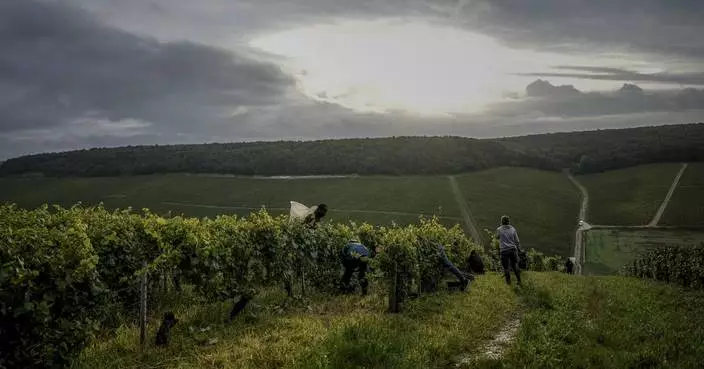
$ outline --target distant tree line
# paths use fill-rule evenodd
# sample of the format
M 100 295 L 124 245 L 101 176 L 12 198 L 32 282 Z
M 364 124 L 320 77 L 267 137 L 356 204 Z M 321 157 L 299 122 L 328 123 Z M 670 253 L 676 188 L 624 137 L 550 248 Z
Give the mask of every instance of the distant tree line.
M 704 123 L 695 124 L 548 134 L 496 139 L 476 139 L 457 137 L 405 137 L 348 139 L 311 141 L 294 141 L 148 146 L 132 146 L 116 148 L 103 148 L 33 155 L 11 159 L 0 165 L 0 176 L 39 175 L 56 177 L 75 176 L 113 176 L 187 172 L 192 173 L 215 173 L 245 175 L 308 175 L 341 174 L 427 175 L 460 173 L 504 166 L 520 166 L 551 170 L 569 168 L 578 173 L 589 173 L 656 162 L 704 161 Z
M 662 126 L 546 134 L 517 137 L 499 140 L 508 148 L 531 157 L 543 157 L 555 166 L 572 169 L 574 173 L 592 173 L 644 164 L 660 162 L 695 162 L 704 160 L 704 123 L 696 124 L 668 125 Z

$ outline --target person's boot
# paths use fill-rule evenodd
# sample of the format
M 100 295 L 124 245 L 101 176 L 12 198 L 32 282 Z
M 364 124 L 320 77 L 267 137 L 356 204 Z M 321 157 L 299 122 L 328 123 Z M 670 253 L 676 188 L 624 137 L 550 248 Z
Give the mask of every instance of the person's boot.
M 360 285 L 362 290 L 362 296 L 366 296 L 368 292 L 368 283 L 367 281 L 363 281 L 359 283 L 361 284 Z
M 240 298 L 234 305 L 232 311 L 231 309 L 230 317 L 230 321 L 234 320 L 234 319 L 246 306 L 250 300 L 251 299 L 247 296 L 244 295 L 240 297 Z
M 460 288 L 462 292 L 466 291 L 467 287 L 469 284 L 469 280 L 465 278 L 461 281 L 461 285 Z
M 511 283 L 511 281 L 510 272 L 506 272 L 504 273 L 505 277 L 505 280 L 507 285 L 510 285 Z

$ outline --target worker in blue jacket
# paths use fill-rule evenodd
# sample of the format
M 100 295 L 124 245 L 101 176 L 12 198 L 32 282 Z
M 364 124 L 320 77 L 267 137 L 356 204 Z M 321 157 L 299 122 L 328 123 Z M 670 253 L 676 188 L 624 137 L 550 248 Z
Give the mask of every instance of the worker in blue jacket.
M 353 274 L 357 271 L 357 277 L 362 290 L 362 295 L 366 295 L 368 291 L 368 282 L 366 278 L 366 273 L 369 269 L 368 260 L 373 256 L 367 247 L 355 240 L 351 240 L 345 245 L 341 251 L 341 261 L 345 270 L 340 283 L 340 290 L 344 293 L 353 293 L 353 288 L 350 283 Z
M 450 270 L 451 273 L 455 275 L 459 282 L 460 290 L 465 291 L 469 283 L 469 280 L 448 258 L 443 245 L 439 243 L 436 243 L 437 250 L 438 254 L 438 258 L 441 266 Z

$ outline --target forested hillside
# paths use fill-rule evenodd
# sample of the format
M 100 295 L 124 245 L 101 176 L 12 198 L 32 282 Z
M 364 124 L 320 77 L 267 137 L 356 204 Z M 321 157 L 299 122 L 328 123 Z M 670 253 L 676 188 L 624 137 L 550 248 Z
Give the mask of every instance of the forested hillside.
M 704 123 L 693 124 L 673 125 L 650 127 L 546 134 L 517 137 L 500 140 L 506 147 L 532 157 L 542 157 L 554 164 L 564 167 L 570 167 L 575 173 L 592 173 L 644 164 L 663 162 L 691 162 L 704 160 Z
M 34 155 L 11 159 L 0 165 L 0 176 L 36 174 L 51 176 L 109 176 L 179 172 L 251 175 L 388 174 L 392 175 L 415 174 L 451 174 L 504 166 L 522 166 L 553 170 L 571 168 L 578 173 L 589 173 L 655 162 L 703 161 L 704 157 L 704 123 L 696 124 L 536 135 L 511 138 L 482 140 L 457 137 L 404 137 L 331 140 L 294 142 L 289 141 L 241 143 L 120 147 Z
M 536 165 L 540 166 L 543 160 L 537 160 L 507 149 L 498 142 L 452 137 L 401 137 L 397 138 L 331 140 L 299 142 L 283 141 L 275 142 L 124 147 L 112 149 L 93 149 L 54 154 L 28 156 L 10 160 L 0 168 L 1 174 L 42 173 L 49 176 L 112 176 L 130 174 L 146 174 L 170 172 L 223 173 L 246 175 L 306 175 L 329 174 L 429 174 L 466 172 L 511 164 L 515 166 Z

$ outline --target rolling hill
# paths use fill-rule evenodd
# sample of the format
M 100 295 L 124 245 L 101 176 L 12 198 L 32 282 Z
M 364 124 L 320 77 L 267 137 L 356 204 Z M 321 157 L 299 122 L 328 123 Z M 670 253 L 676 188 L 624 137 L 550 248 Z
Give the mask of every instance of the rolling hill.
M 683 174 L 677 187 L 663 216 L 661 223 L 667 225 L 704 226 L 704 164 L 700 163 L 694 163 L 689 165 Z
M 580 193 L 564 174 L 525 168 L 501 168 L 457 176 L 465 198 L 480 229 L 488 229 L 492 231 L 497 227 L 501 216 L 505 214 L 509 215 L 518 230 L 524 247 L 532 247 L 550 254 L 571 255 L 574 245 L 574 235 L 580 204 Z M 489 241 L 486 234 L 482 232 L 485 244 Z
M 107 208 L 148 208 L 160 214 L 169 212 L 199 217 L 226 214 L 244 215 L 263 206 L 275 214 L 288 213 L 290 200 L 294 200 L 309 205 L 325 202 L 331 208 L 327 221 L 366 221 L 374 224 L 389 225 L 393 222 L 403 225 L 417 222 L 419 216 L 437 215 L 445 225 L 459 224 L 466 228 L 467 224 L 447 176 L 403 177 L 363 176 L 357 177 L 276 179 L 272 178 L 248 178 L 214 175 L 161 174 L 157 175 L 89 178 L 0 178 L 0 200 L 31 208 L 47 203 L 69 206 L 79 202 L 89 205 L 104 203 Z M 509 213 L 520 230 L 525 246 L 563 255 L 570 254 L 579 201 L 579 193 L 562 173 L 523 168 L 501 168 L 457 176 L 457 181 L 480 231 L 484 228 L 494 229 L 501 214 Z
M 37 175 L 54 177 L 111 176 L 164 173 L 216 173 L 246 175 L 310 175 L 333 174 L 386 175 L 417 175 L 454 174 L 506 166 L 517 166 L 558 171 L 568 167 L 576 173 L 592 173 L 644 164 L 662 162 L 694 162 L 704 160 L 704 123 L 694 124 L 548 134 L 498 139 L 476 139 L 457 137 L 404 137 L 330 140 L 297 142 L 291 141 L 159 146 L 141 146 L 82 150 L 69 152 L 32 155 L 8 160 L 0 166 L 0 176 Z
M 593 224 L 610 225 L 645 225 L 652 219 L 665 197 L 676 175 L 680 168 L 680 164 L 652 164 L 595 174 L 580 176 L 576 177 L 588 190 L 590 199 L 588 215 L 589 222 Z M 678 206 L 671 202 L 670 206 Z

